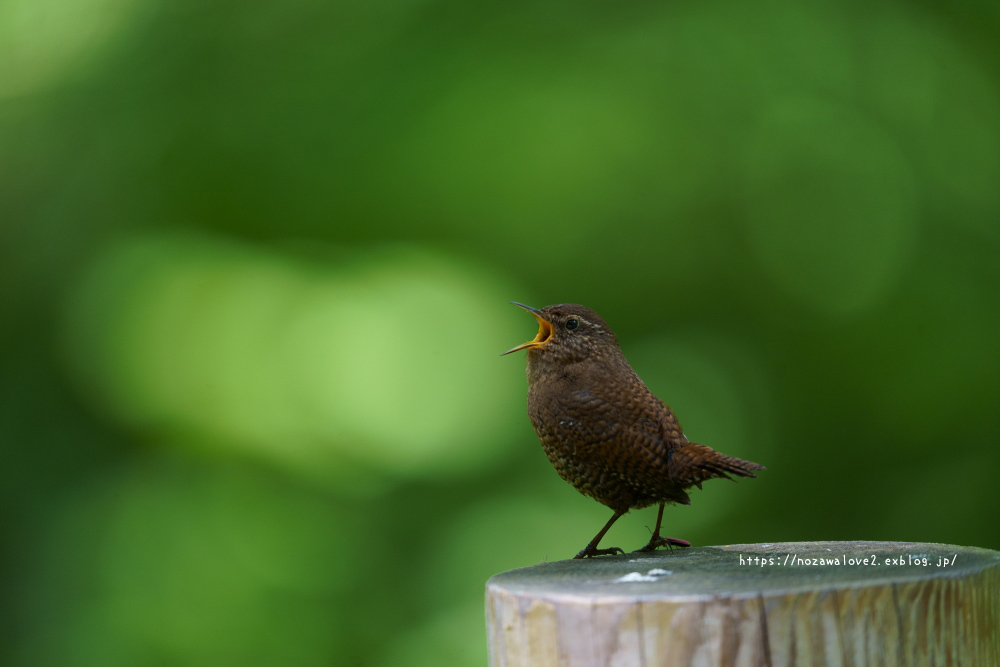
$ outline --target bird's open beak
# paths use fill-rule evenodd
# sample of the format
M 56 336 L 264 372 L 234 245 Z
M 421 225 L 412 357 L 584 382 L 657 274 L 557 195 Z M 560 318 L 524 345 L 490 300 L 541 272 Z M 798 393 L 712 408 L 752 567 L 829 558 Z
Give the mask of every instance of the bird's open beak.
M 510 302 L 528 311 L 535 317 L 539 324 L 539 331 L 535 338 L 532 340 L 517 346 L 501 354 L 501 356 L 524 349 L 540 347 L 549 341 L 552 335 L 553 329 L 552 324 L 542 316 L 539 310 L 523 304 L 515 302 Z

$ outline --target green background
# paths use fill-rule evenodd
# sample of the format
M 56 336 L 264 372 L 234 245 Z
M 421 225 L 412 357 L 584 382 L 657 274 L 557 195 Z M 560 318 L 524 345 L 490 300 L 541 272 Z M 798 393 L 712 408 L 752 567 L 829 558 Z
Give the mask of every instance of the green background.
M 14 665 L 485 665 L 483 584 L 495 572 L 573 555 L 611 514 L 557 478 L 526 420 L 523 355 L 497 356 L 536 333 L 533 319 L 507 302 L 586 304 L 611 323 L 639 376 L 674 408 L 691 439 L 768 466 L 758 479 L 707 484 L 688 507 L 667 508 L 664 533 L 702 544 L 804 540 L 908 540 L 1000 547 L 1000 409 L 1000 13 L 995 2 L 809 3 L 719 1 L 614 5 L 592 2 L 157 2 L 153 0 L 1 0 L 0 10 L 0 663 Z M 656 509 L 626 515 L 604 541 L 633 550 L 646 542 Z

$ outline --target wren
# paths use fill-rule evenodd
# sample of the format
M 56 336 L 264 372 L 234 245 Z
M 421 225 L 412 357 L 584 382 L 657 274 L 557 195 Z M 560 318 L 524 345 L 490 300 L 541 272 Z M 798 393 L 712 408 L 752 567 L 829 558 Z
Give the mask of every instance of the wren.
M 756 463 L 721 454 L 707 446 L 688 441 L 671 409 L 648 389 L 625 359 L 614 332 L 596 312 L 577 304 L 560 304 L 538 309 L 514 302 L 535 316 L 540 328 L 535 338 L 502 354 L 527 349 L 528 415 L 547 457 L 561 477 L 582 493 L 609 507 L 615 514 L 575 559 L 625 552 L 617 547 L 598 549 L 598 544 L 614 523 L 629 510 L 660 504 L 655 527 L 648 543 L 637 551 L 650 552 L 661 546 L 691 546 L 686 540 L 659 536 L 665 503 L 691 504 L 686 489 L 713 478 L 755 477 L 753 471 L 765 468 Z

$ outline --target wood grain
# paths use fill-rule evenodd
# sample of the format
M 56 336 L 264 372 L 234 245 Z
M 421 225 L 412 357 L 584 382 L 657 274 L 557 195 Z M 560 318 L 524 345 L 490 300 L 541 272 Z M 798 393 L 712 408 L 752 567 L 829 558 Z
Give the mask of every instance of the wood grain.
M 733 545 L 548 563 L 495 575 L 487 584 L 486 605 L 491 667 L 549 666 L 572 667 L 617 666 L 882 666 L 949 666 L 1000 667 L 1000 552 L 971 547 L 891 542 L 815 542 Z M 834 564 L 814 564 L 813 559 L 832 559 Z M 774 559 L 763 565 L 748 560 L 754 558 Z

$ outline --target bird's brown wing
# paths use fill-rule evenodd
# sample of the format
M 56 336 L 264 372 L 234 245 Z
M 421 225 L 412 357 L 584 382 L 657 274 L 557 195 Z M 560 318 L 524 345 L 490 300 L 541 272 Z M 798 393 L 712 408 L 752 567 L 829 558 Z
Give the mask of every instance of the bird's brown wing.
M 701 486 L 701 482 L 714 478 L 729 478 L 730 474 L 745 477 L 756 477 L 753 471 L 765 469 L 759 464 L 722 454 L 707 446 L 690 442 L 685 442 L 674 449 L 670 456 L 669 467 L 672 479 L 682 487 Z
M 660 437 L 655 453 L 657 462 L 665 461 L 668 481 L 661 477 L 656 478 L 660 485 L 658 489 L 661 493 L 670 492 L 675 486 L 682 489 L 694 486 L 701 487 L 701 482 L 714 478 L 730 478 L 729 474 L 746 477 L 755 477 L 753 471 L 763 469 L 759 464 L 722 454 L 707 446 L 690 442 L 684 434 L 678 421 L 670 408 L 645 387 L 638 378 L 634 377 L 632 390 L 627 394 L 635 405 L 631 408 L 638 422 L 656 421 L 660 430 Z

